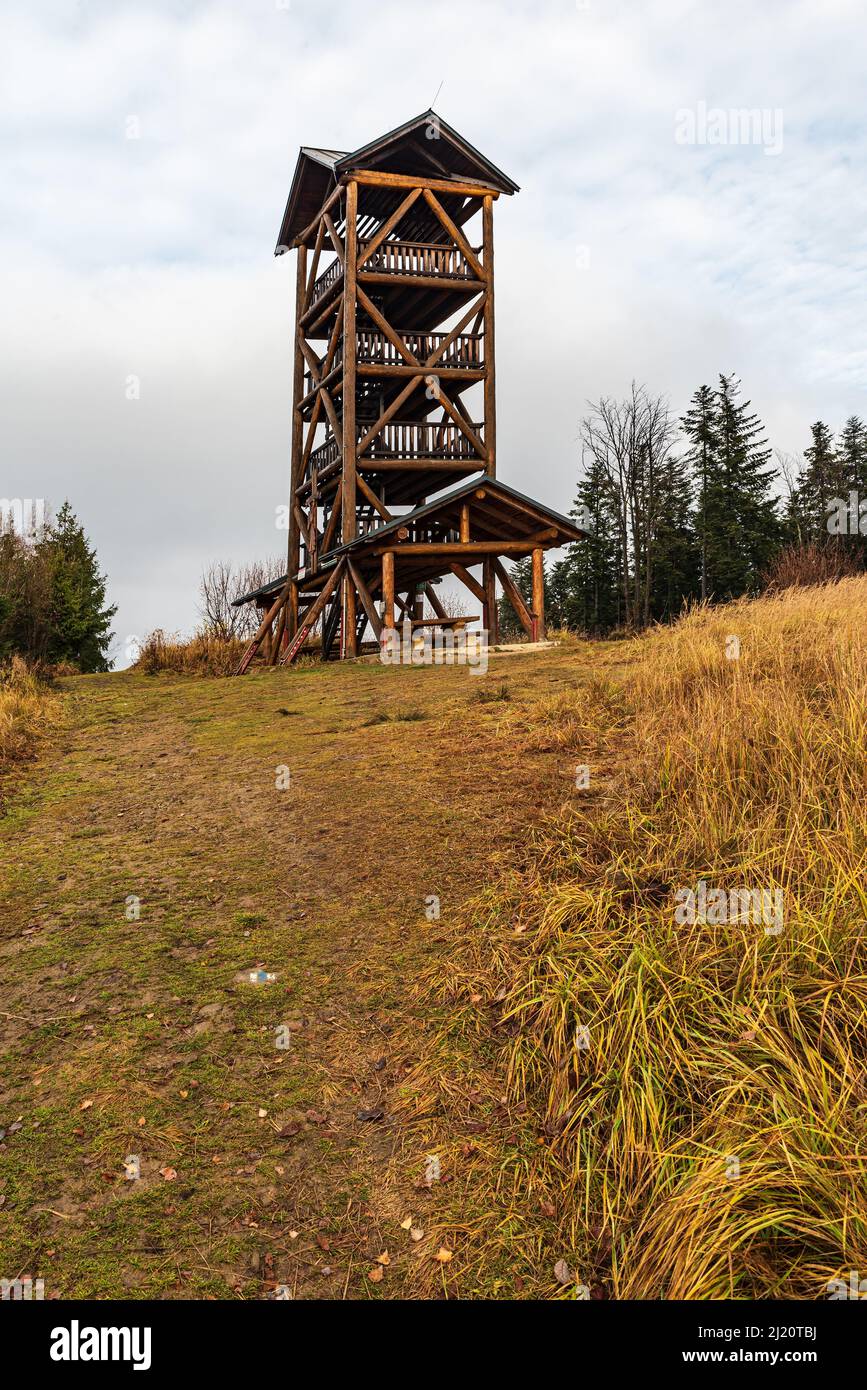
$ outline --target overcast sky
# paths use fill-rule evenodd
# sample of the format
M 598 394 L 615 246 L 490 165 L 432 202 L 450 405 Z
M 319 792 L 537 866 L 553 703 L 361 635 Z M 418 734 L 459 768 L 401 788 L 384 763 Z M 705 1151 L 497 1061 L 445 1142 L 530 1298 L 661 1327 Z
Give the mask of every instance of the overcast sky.
M 496 204 L 499 475 L 563 511 L 571 504 L 579 465 L 578 424 L 588 398 L 624 391 L 634 376 L 682 411 L 695 387 L 723 372 L 737 371 L 776 448 L 800 450 L 819 415 L 836 428 L 849 413 L 867 413 L 865 103 L 867 23 L 864 0 L 577 0 L 437 0 L 136 0 L 0 0 L 0 429 L 0 496 L 69 498 L 98 548 L 118 610 L 117 638 L 195 625 L 198 573 L 211 558 L 249 560 L 286 549 L 273 518 L 288 489 L 293 258 L 272 256 L 299 144 L 353 149 L 433 104 L 438 111 L 522 187 Z M 751 140 L 727 116 L 740 107 L 765 113 Z M 140 381 L 140 399 L 127 399 L 130 376 Z

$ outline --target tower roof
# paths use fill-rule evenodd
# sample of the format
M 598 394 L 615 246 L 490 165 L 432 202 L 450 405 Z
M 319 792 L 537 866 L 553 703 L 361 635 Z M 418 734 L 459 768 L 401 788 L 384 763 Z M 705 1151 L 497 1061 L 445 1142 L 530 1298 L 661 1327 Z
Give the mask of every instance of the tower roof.
M 350 152 L 304 146 L 300 150 L 275 254 L 284 253 L 313 219 L 332 188 L 346 174 L 358 169 L 372 169 L 411 176 L 418 175 L 459 183 L 469 182 L 509 195 L 519 191 L 518 185 L 483 155 L 433 110 L 428 110 L 386 134 Z

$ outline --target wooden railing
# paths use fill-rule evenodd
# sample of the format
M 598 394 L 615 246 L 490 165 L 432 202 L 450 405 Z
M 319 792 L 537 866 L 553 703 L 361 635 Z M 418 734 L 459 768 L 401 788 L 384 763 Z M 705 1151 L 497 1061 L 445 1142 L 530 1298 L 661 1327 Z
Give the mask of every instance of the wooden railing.
M 308 309 L 313 307 L 341 278 L 343 273 L 343 268 L 339 259 L 335 259 L 333 263 L 318 277 L 314 284 Z
M 357 358 L 359 362 L 380 365 L 406 365 L 404 359 L 387 337 L 377 330 L 359 329 L 357 335 Z M 463 367 L 480 369 L 484 366 L 483 334 L 463 334 L 457 336 L 438 360 L 437 365 L 444 367 Z M 400 336 L 408 349 L 422 364 L 445 342 L 449 335 L 444 332 L 421 333 L 400 331 Z
M 332 436 L 321 445 L 311 451 L 306 472 L 306 479 L 310 478 L 314 470 L 320 472 L 338 461 L 342 455 L 336 439 Z
M 384 426 L 365 451 L 364 458 L 369 459 L 383 458 L 394 459 L 444 459 L 453 460 L 478 457 L 471 442 L 454 422 L 439 423 L 391 421 Z M 470 426 L 479 437 L 482 427 L 477 423 Z
M 434 375 L 438 367 L 460 367 L 481 371 L 484 367 L 484 336 L 480 334 L 463 334 L 457 336 L 430 370 Z M 359 329 L 357 333 L 357 362 L 366 365 L 408 365 L 389 339 L 378 330 Z M 421 333 L 400 331 L 400 335 L 409 350 L 423 365 L 450 335 L 444 332 Z M 329 371 L 341 367 L 343 360 L 343 344 L 341 339 L 338 343 Z M 308 371 L 305 376 L 305 395 L 311 394 L 314 385 L 312 376 Z
M 473 279 L 475 275 L 460 249 L 455 246 L 446 246 L 430 243 L 399 241 L 384 241 L 361 266 L 361 273 L 387 273 L 406 276 L 418 275 Z M 359 247 L 359 255 L 363 258 L 368 243 L 362 242 Z
M 403 276 L 429 276 L 473 280 L 475 273 L 458 246 L 427 243 L 389 240 L 381 244 L 363 264 L 360 273 L 392 274 Z M 343 276 L 343 266 L 338 258 L 318 277 L 313 286 L 308 311 L 336 285 Z M 359 258 L 363 257 L 369 242 L 359 242 Z
M 451 460 L 474 459 L 478 456 L 471 442 L 455 423 L 449 421 L 440 423 L 392 421 L 384 426 L 365 451 L 363 459 L 368 461 L 379 459 L 397 460 L 436 459 Z M 308 480 L 314 469 L 320 473 L 340 460 L 340 451 L 336 439 L 332 436 L 311 452 L 306 475 Z M 359 441 L 375 421 L 363 420 L 357 423 L 357 436 Z M 472 424 L 471 428 L 481 440 L 483 427 L 479 424 Z

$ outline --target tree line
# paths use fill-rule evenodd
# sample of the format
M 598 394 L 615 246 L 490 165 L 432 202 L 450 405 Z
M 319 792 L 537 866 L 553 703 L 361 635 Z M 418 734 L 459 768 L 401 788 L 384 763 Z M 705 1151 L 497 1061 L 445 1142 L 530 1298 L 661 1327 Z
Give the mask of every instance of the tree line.
M 572 515 L 589 535 L 568 548 L 564 558 L 546 566 L 545 591 L 547 624 L 597 635 L 671 620 L 692 602 L 724 602 L 778 583 L 819 581 L 864 568 L 867 549 L 867 428 L 857 416 L 849 418 L 837 437 L 822 420 L 810 427 L 811 442 L 800 459 L 771 451 L 762 422 L 743 395 L 740 381 L 732 374 L 698 388 L 681 418 L 674 415 L 666 399 L 634 383 L 625 399 L 605 397 L 591 404 L 580 426 L 582 464 Z M 530 560 L 517 563 L 512 574 L 521 593 L 529 599 L 532 589 Z M 508 633 L 520 627 L 506 598 L 500 604 L 501 627 Z
M 112 638 L 111 623 L 117 609 L 106 604 L 106 578 L 100 572 L 97 556 L 67 501 L 56 516 L 30 532 L 19 527 L 7 511 L 0 509 L 0 664 L 19 654 L 36 666 L 51 667 L 68 666 L 84 673 L 109 670 L 108 651 Z

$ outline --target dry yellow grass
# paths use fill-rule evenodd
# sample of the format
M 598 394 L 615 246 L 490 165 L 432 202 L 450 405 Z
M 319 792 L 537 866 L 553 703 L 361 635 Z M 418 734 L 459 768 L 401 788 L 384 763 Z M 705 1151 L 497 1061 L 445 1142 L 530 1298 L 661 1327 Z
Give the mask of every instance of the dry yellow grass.
M 38 740 L 58 719 L 60 701 L 57 697 L 42 683 L 19 657 L 14 657 L 10 665 L 0 670 L 0 773 L 6 771 L 11 764 L 29 756 Z
M 614 1298 L 824 1297 L 829 1279 L 867 1268 L 867 1085 L 867 952 L 865 948 L 867 841 L 867 577 L 695 613 L 630 645 L 631 671 L 625 683 L 589 682 L 585 689 L 548 699 L 515 733 L 554 744 L 591 770 L 590 787 L 537 831 L 528 860 L 482 897 L 457 934 L 455 956 L 424 983 L 451 1012 L 433 1060 L 421 1069 L 413 1099 L 430 1143 L 439 1145 L 455 1173 L 451 1234 L 477 1290 L 518 1275 L 526 1292 L 575 1297 L 552 1277 L 555 1260 L 566 1259 L 577 1283 Z M 678 894 L 703 880 L 712 888 L 781 891 L 783 921 L 679 921 Z M 486 1096 L 488 1128 L 463 1149 L 454 1138 L 461 1119 L 477 1113 Z M 443 1105 L 449 1121 L 425 1120 Z
M 173 672 L 178 674 L 224 676 L 233 675 L 248 644 L 246 640 L 221 638 L 212 634 L 201 633 L 185 639 L 177 635 L 168 635 L 161 630 L 157 630 L 148 636 L 142 646 L 135 668 L 145 674 L 155 675 L 161 672 Z

